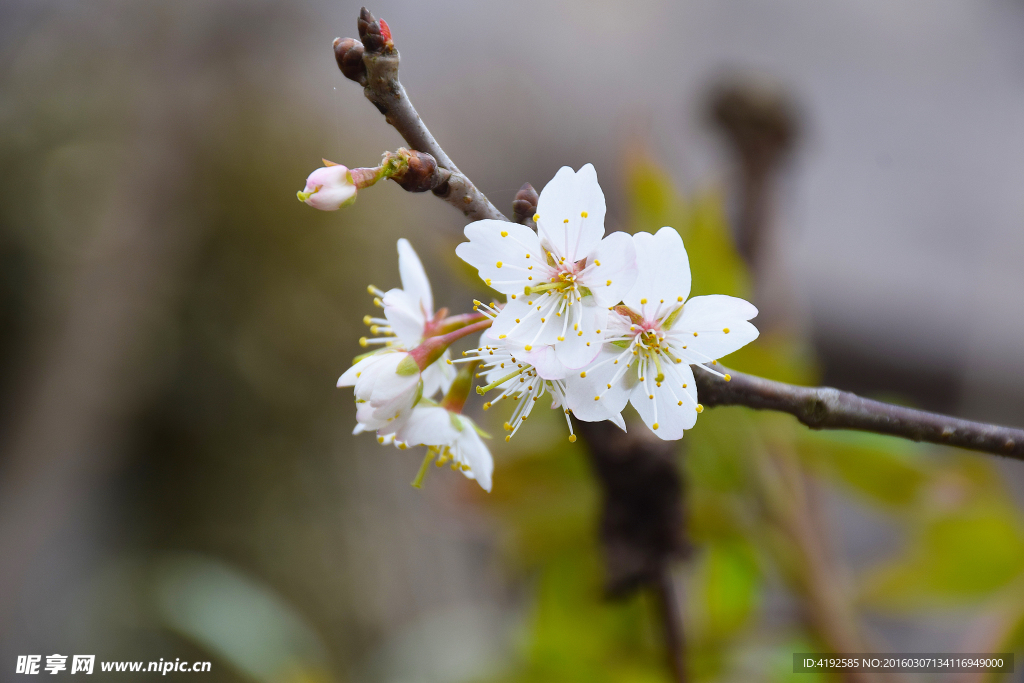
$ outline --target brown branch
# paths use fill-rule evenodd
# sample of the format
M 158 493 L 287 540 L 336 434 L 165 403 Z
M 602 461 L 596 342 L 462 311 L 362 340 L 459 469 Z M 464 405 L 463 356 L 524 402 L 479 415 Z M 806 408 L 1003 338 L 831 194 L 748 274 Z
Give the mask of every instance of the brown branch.
M 864 398 L 848 392 L 826 387 L 801 387 L 728 370 L 731 377 L 729 383 L 710 373 L 701 372 L 696 375 L 698 395 L 703 406 L 738 405 L 761 410 L 772 410 L 789 413 L 811 429 L 849 429 L 889 435 L 912 440 L 954 446 L 1024 460 L 1024 430 L 971 421 L 904 407 Z
M 490 219 L 508 220 L 470 180 L 458 168 L 439 145 L 416 111 L 399 79 L 398 75 L 400 56 L 392 41 L 387 25 L 377 20 L 363 7 L 358 24 L 361 42 L 351 39 L 336 39 L 334 43 L 335 55 L 343 75 L 364 85 L 364 94 L 377 108 L 413 149 L 431 155 L 440 167 L 452 173 L 446 183 L 432 191 L 472 220 Z M 358 69 L 358 55 L 362 57 L 363 70 Z

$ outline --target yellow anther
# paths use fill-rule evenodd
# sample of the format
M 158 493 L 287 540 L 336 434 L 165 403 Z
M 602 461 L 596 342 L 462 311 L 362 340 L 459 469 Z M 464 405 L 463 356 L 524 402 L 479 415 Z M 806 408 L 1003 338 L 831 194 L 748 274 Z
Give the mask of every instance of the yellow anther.
M 647 303 L 647 299 L 646 298 L 642 298 L 640 303 L 642 304 L 646 304 Z
M 725 374 L 724 377 L 725 381 L 729 382 L 730 380 L 731 382 L 731 375 L 729 374 Z
M 452 359 L 446 359 L 446 363 L 449 365 L 451 365 L 454 363 L 450 360 Z
M 659 423 L 653 423 L 652 427 L 653 427 L 654 430 L 657 430 L 659 427 Z
M 367 292 L 370 294 L 375 294 L 377 290 L 377 288 L 373 285 L 368 285 L 367 288 Z
M 699 403 L 696 407 L 696 412 L 701 413 L 702 413 L 704 409 L 702 405 L 700 404 Z
M 596 331 L 597 334 L 600 334 L 602 330 L 598 329 Z
M 579 331 L 577 335 L 578 336 L 583 336 L 583 331 Z M 588 344 L 589 346 L 589 343 Z
M 502 237 L 506 237 L 508 236 L 508 232 L 506 231 L 501 231 L 501 233 L 500 233 Z
M 508 435 L 505 437 L 505 441 L 507 442 L 510 442 L 511 436 L 512 435 Z
M 570 434 L 568 438 L 568 439 L 570 443 L 574 443 L 576 442 L 577 438 L 575 434 Z
M 655 395 L 651 394 L 649 395 L 649 399 L 653 400 Z
M 377 307 L 383 308 L 384 306 L 382 301 L 379 297 L 375 297 L 373 301 L 374 305 L 379 306 Z
M 511 294 L 511 298 L 514 299 L 518 298 L 517 297 L 517 295 L 515 294 Z
M 588 212 L 584 211 L 581 212 L 581 217 L 583 218 L 587 218 L 588 216 Z
M 695 332 L 693 334 L 694 337 L 697 337 L 699 333 Z
M 606 281 L 606 286 L 610 286 L 612 283 L 612 279 L 611 281 L 610 279 Z
M 682 388 L 687 388 L 688 384 L 687 383 L 683 383 L 682 386 Z
M 569 221 L 569 219 L 564 219 L 563 223 L 564 222 L 566 225 Z
M 596 258 L 594 262 L 596 266 L 600 266 L 601 264 L 599 260 L 597 259 Z
M 682 401 L 678 401 L 677 406 L 682 406 L 683 402 Z
M 515 318 L 515 322 L 520 324 L 521 320 L 517 318 L 516 320 Z
M 532 346 L 531 345 L 527 345 L 523 348 L 527 351 L 531 351 L 532 350 Z
M 606 385 L 608 389 L 611 389 L 612 387 L 613 386 L 609 383 Z
M 379 444 L 383 444 L 384 440 L 384 437 L 382 436 L 378 436 L 377 439 Z
M 366 337 L 362 337 L 359 339 L 359 343 L 361 347 L 367 347 L 368 345 L 368 341 Z
M 683 302 L 683 298 L 684 297 L 681 296 L 677 297 L 677 302 Z
M 585 378 L 587 374 L 586 371 L 582 371 L 580 374 L 581 379 L 582 378 Z
M 488 278 L 489 279 L 485 279 L 485 283 L 488 285 L 491 285 L 492 281 L 492 280 Z
M 496 267 L 500 269 L 501 267 L 502 269 L 503 264 L 500 260 L 496 263 Z
M 499 335 L 499 339 L 503 339 L 506 338 L 507 335 L 502 334 L 504 335 Z
M 538 222 L 540 218 L 539 214 L 537 213 L 535 213 L 532 218 L 534 222 Z
M 483 404 L 482 409 L 486 411 L 487 410 L 491 407 L 492 404 L 489 402 L 487 402 Z
M 713 360 L 712 363 L 712 365 L 717 365 L 717 360 Z
M 363 323 L 368 326 L 372 325 L 372 321 L 371 316 L 367 315 L 363 317 Z
M 727 334 L 730 332 L 729 328 L 723 328 L 723 332 Z
M 600 399 L 600 396 L 595 396 L 594 400 L 597 401 Z
M 557 339 L 559 341 L 565 341 L 565 337 L 563 336 L 558 336 Z
M 525 258 L 529 259 L 531 256 L 528 252 L 525 256 Z M 529 267 L 532 268 L 532 267 L 533 266 Z

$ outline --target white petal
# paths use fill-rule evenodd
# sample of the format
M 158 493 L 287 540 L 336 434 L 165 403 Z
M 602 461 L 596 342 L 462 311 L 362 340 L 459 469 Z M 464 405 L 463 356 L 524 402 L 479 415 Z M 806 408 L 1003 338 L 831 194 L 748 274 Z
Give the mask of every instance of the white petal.
M 697 363 L 718 359 L 746 345 L 758 337 L 758 330 L 746 320 L 757 316 L 757 308 L 745 300 L 724 295 L 707 295 L 693 298 L 686 302 L 684 308 L 672 328 L 673 347 L 677 349 L 680 344 L 687 346 L 687 350 L 696 354 L 686 354 L 684 360 Z
M 587 256 L 598 244 L 604 234 L 605 198 L 597 179 L 596 171 L 590 163 L 575 173 L 570 167 L 562 167 L 540 193 L 537 212 L 539 216 L 538 232 L 542 240 L 548 243 L 556 254 L 566 257 L 569 262 L 575 262 Z
M 438 406 L 425 406 L 421 405 L 414 408 L 403 428 L 397 432 L 396 439 L 412 445 L 443 446 L 453 443 L 458 433 L 452 424 L 447 410 Z
M 425 369 L 422 374 L 423 384 L 423 396 L 430 398 L 439 393 L 443 394 L 447 393 L 456 375 L 456 371 L 454 367 L 446 362 L 450 357 L 450 351 L 446 350 L 442 356 L 436 361 Z
M 653 235 L 643 232 L 632 235 L 636 252 L 637 278 L 633 287 L 623 299 L 625 305 L 651 319 L 660 305 L 663 311 L 679 300 L 685 301 L 689 294 L 691 283 L 691 278 L 687 255 L 681 237 L 674 229 L 666 226 Z
M 631 290 L 637 279 L 636 253 L 632 238 L 628 233 L 614 232 L 603 239 L 591 255 L 589 262 L 595 264 L 580 280 L 593 294 L 599 304 L 605 308 L 618 304 Z
M 624 365 L 632 358 L 631 354 L 623 355 L 623 349 L 606 343 L 588 370 L 570 373 L 565 380 L 568 406 L 576 418 L 586 421 L 614 420 L 614 416 L 620 413 L 628 402 L 631 388 L 636 381 L 636 373 L 634 368 L 625 369 Z M 625 370 L 625 374 L 613 382 L 614 376 L 620 374 L 620 370 Z M 622 356 L 618 364 L 612 362 Z M 600 396 L 600 400 L 595 400 L 595 396 Z M 608 388 L 609 382 L 613 386 Z
M 384 305 L 384 314 L 391 326 L 394 333 L 406 348 L 413 348 L 419 344 L 422 339 L 426 320 L 421 301 L 408 292 L 400 289 L 393 289 L 386 292 L 382 300 Z
M 561 380 L 571 371 L 557 359 L 555 347 L 551 345 L 546 345 L 542 347 L 536 347 L 529 352 L 522 351 L 513 353 L 516 358 L 520 358 L 534 367 L 541 378 L 547 380 Z
M 608 420 L 617 426 L 623 431 L 626 432 L 627 430 L 625 422 L 623 417 L 621 413 L 617 413 Z
M 401 355 L 390 351 L 383 351 L 372 354 L 363 360 L 368 361 L 358 369 L 353 385 L 356 398 L 362 400 L 370 400 L 378 375 L 386 368 L 394 368 L 400 360 L 397 356 Z
M 562 300 L 560 294 L 547 292 L 538 294 L 524 295 L 521 290 L 516 299 L 510 299 L 489 328 L 488 337 L 499 340 L 505 339 L 522 346 L 538 347 L 555 343 L 561 333 L 562 318 L 555 315 Z
M 408 240 L 403 238 L 398 240 L 399 268 L 403 290 L 422 304 L 422 309 L 427 316 L 431 316 L 434 310 L 431 287 L 421 262 Z
M 354 386 L 357 380 L 367 368 L 375 362 L 374 356 L 368 356 L 353 365 L 340 376 L 336 386 L 340 388 Z
M 494 466 L 493 459 L 489 450 L 472 425 L 472 421 L 467 418 L 460 418 L 464 428 L 458 435 L 455 448 L 461 461 L 469 465 L 470 470 L 463 473 L 469 478 L 475 479 L 485 491 L 490 492 L 492 488 L 492 479 Z
M 697 419 L 696 404 L 696 389 L 691 370 L 688 365 L 682 364 L 666 370 L 666 379 L 657 387 L 653 377 L 646 377 L 646 383 L 638 383 L 632 390 L 630 401 L 644 422 L 656 436 L 664 440 L 681 439 L 685 430 L 693 427 Z M 688 384 L 686 390 L 681 387 L 682 383 Z
M 396 358 L 393 361 L 389 358 L 387 363 L 381 361 L 380 370 L 375 379 L 368 400 L 375 405 L 387 403 L 395 400 L 404 395 L 416 393 L 421 377 L 418 371 L 408 375 L 400 374 L 396 371 L 398 364 L 409 355 L 404 353 L 387 354 Z
M 536 233 L 523 225 L 495 220 L 483 220 L 468 224 L 463 232 L 470 241 L 459 244 L 456 249 L 456 254 L 479 271 L 480 277 L 494 289 L 508 295 L 514 294 L 521 295 L 526 285 L 546 281 L 549 268 L 545 265 L 543 251 Z M 533 281 L 528 280 L 529 275 L 534 277 Z
M 563 341 L 559 341 L 554 347 L 558 361 L 568 369 L 580 369 L 589 364 L 600 352 L 604 335 L 604 328 L 609 313 L 606 307 L 599 305 L 593 296 L 589 296 L 569 308 L 572 317 L 567 323 Z
M 375 406 L 367 402 L 358 403 L 356 417 L 358 422 L 364 426 L 366 430 L 376 430 L 380 434 L 389 434 L 401 429 L 412 414 L 415 395 L 403 396 L 401 401 L 391 403 L 381 406 Z

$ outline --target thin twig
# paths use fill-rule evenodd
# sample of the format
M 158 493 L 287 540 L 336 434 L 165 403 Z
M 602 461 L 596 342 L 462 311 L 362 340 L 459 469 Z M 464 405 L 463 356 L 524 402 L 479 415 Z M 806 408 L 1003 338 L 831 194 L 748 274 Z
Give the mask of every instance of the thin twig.
M 791 414 L 811 429 L 843 429 L 864 431 L 895 436 L 911 440 L 954 446 L 1024 460 L 1024 430 L 971 421 L 867 399 L 848 392 L 826 387 L 801 387 L 728 370 L 732 380 L 727 382 L 717 376 L 701 372 L 696 375 L 699 400 L 704 406 L 739 405 L 761 410 L 774 410 Z
M 439 166 L 451 172 L 448 182 L 432 192 L 458 209 L 470 220 L 494 219 L 508 220 L 470 180 L 462 173 L 437 142 L 416 111 L 399 79 L 400 56 L 390 37 L 390 32 L 363 7 L 359 22 L 360 35 L 366 45 L 351 40 L 335 41 L 335 50 L 340 66 L 346 61 L 344 54 L 339 54 L 339 48 L 361 51 L 365 74 L 342 69 L 346 76 L 364 85 L 364 94 L 377 108 L 413 149 L 433 156 Z

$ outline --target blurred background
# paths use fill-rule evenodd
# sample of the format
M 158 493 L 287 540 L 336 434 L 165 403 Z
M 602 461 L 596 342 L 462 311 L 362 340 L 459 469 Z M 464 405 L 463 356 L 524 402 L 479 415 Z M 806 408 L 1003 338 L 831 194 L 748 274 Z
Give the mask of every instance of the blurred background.
M 305 0 L 127 1 L 5 0 L 0 18 L 0 680 L 14 680 L 17 655 L 95 654 L 98 660 L 211 660 L 218 681 L 667 681 L 653 607 L 643 594 L 607 603 L 596 533 L 599 498 L 581 443 L 571 447 L 550 415 L 493 449 L 497 465 L 492 496 L 449 472 L 432 474 L 422 492 L 410 487 L 420 456 L 351 436 L 355 406 L 333 383 L 359 349 L 367 286 L 399 286 L 395 240 L 408 237 L 425 263 L 438 303 L 460 312 L 485 289 L 453 256 L 464 220 L 445 203 L 385 183 L 363 193 L 352 209 L 324 215 L 298 203 L 294 194 L 322 158 L 366 167 L 403 142 L 335 65 L 330 41 L 355 34 L 359 4 Z M 595 164 L 608 199 L 608 231 L 678 227 L 691 254 L 695 292 L 745 295 L 759 304 L 762 339 L 725 363 L 781 380 L 818 383 L 980 420 L 1024 427 L 1024 4 L 1018 0 L 858 2 L 492 2 L 383 0 L 369 9 L 388 20 L 402 58 L 402 81 L 448 155 L 505 211 L 524 180 L 541 188 L 561 165 Z M 1024 614 L 1024 465 L 867 435 L 811 434 L 787 417 L 715 408 L 679 444 L 692 555 L 678 567 L 692 674 L 698 680 L 787 680 L 794 651 L 1020 652 Z

